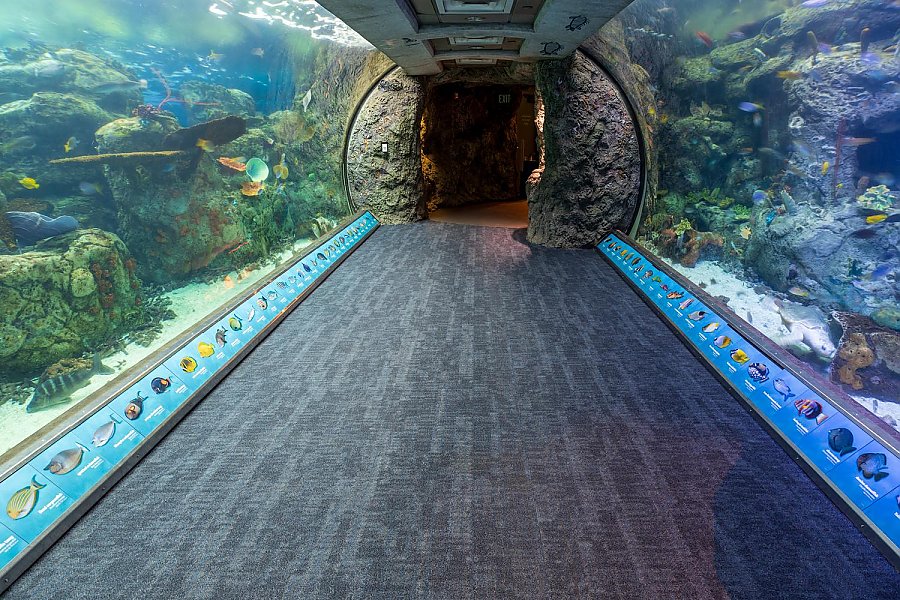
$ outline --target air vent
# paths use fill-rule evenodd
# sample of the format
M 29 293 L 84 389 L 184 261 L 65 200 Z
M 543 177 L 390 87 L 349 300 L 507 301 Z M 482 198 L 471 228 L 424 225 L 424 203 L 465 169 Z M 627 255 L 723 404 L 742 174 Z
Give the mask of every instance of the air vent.
M 450 37 L 450 42 L 452 45 L 463 46 L 470 46 L 477 45 L 481 46 L 496 45 L 502 45 L 504 41 L 504 37 L 500 36 L 490 37 L 484 36 L 486 37 Z
M 456 65 L 465 65 L 469 66 L 474 65 L 496 65 L 498 59 L 488 58 L 461 58 L 456 60 Z
M 512 10 L 515 0 L 434 0 L 439 14 L 450 15 L 489 14 L 510 14 Z

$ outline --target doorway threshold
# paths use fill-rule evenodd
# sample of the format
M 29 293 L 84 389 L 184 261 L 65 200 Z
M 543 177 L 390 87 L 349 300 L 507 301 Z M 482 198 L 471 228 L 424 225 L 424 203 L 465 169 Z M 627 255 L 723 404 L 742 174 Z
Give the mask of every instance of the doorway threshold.
M 528 207 L 526 199 L 519 201 L 482 203 L 457 207 L 441 208 L 429 213 L 429 219 L 439 222 L 480 226 L 519 229 L 528 227 Z

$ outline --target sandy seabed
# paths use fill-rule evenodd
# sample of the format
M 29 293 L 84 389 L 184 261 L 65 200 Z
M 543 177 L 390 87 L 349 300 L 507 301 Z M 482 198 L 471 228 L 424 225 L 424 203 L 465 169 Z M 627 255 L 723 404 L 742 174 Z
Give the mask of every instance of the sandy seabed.
M 170 308 L 177 316 L 162 323 L 161 331 L 150 346 L 142 346 L 133 342 L 127 344 L 124 349 L 103 359 L 103 364 L 116 370 L 112 375 L 93 375 L 89 384 L 73 393 L 71 402 L 33 413 L 26 412 L 26 403 L 7 402 L 0 406 L 0 454 L 11 449 L 68 411 L 78 406 L 79 402 L 117 377 L 121 373 L 142 362 L 169 341 L 179 336 L 210 314 L 210 307 L 218 307 L 229 300 L 243 294 L 310 245 L 313 240 L 298 240 L 291 249 L 275 257 L 275 261 L 259 269 L 242 273 L 232 272 L 227 274 L 234 287 L 225 288 L 223 275 L 222 280 L 212 283 L 191 283 L 166 293 L 164 297 L 170 300 Z M 55 432 L 47 432 L 52 437 Z

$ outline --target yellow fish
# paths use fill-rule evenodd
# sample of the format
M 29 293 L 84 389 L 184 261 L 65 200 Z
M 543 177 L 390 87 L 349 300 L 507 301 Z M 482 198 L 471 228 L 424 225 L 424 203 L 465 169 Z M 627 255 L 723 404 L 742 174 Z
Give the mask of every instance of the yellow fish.
M 216 147 L 214 143 L 205 139 L 201 138 L 196 141 L 196 146 L 207 152 L 211 152 L 215 150 Z
M 36 503 L 38 495 L 38 491 L 46 486 L 46 484 L 41 484 L 33 476 L 29 486 L 19 490 L 12 496 L 8 502 L 6 511 L 8 516 L 12 519 L 20 519 L 26 517 L 33 509 Z
M 19 180 L 18 181 L 23 187 L 29 190 L 37 190 L 40 186 L 34 178 L 26 177 Z
M 877 214 L 866 217 L 866 224 L 876 224 L 881 222 L 888 218 L 886 214 Z
M 821 170 L 821 172 L 823 176 L 827 174 L 830 167 L 830 163 L 829 161 L 825 161 L 822 165 Z
M 783 70 L 785 71 L 778 71 L 775 75 L 779 78 L 787 80 L 796 80 L 802 78 L 803 74 L 797 71 Z
M 180 362 L 181 367 L 185 372 L 190 373 L 194 371 L 197 367 L 197 363 L 195 359 L 191 357 L 184 357 Z
M 206 342 L 200 342 L 198 345 L 198 349 L 199 353 L 202 358 L 206 358 L 213 355 L 215 351 L 215 347 Z
M 79 140 L 73 136 L 69 137 L 64 145 L 64 151 L 67 153 L 76 148 L 79 143 Z
M 741 237 L 746 240 L 750 238 L 752 231 L 750 227 L 746 226 L 745 226 L 741 228 L 740 233 Z
M 749 361 L 749 356 L 741 349 L 734 349 L 730 354 L 732 360 L 739 364 L 743 364 Z
M 287 178 L 289 172 L 287 167 L 284 164 L 280 163 L 273 166 L 273 171 L 277 179 L 282 179 L 282 180 Z

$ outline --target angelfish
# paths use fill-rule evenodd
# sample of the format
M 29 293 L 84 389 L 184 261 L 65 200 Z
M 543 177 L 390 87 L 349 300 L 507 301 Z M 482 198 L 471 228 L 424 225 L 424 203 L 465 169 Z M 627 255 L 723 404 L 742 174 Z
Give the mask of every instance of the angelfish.
M 76 447 L 61 451 L 55 455 L 44 469 L 55 475 L 63 475 L 72 471 L 80 464 L 85 450 L 82 446 L 76 444 Z
M 20 519 L 26 517 L 33 509 L 36 503 L 38 496 L 38 491 L 46 486 L 46 484 L 40 484 L 33 475 L 30 485 L 19 490 L 12 496 L 8 502 L 6 510 L 8 516 L 13 519 Z

